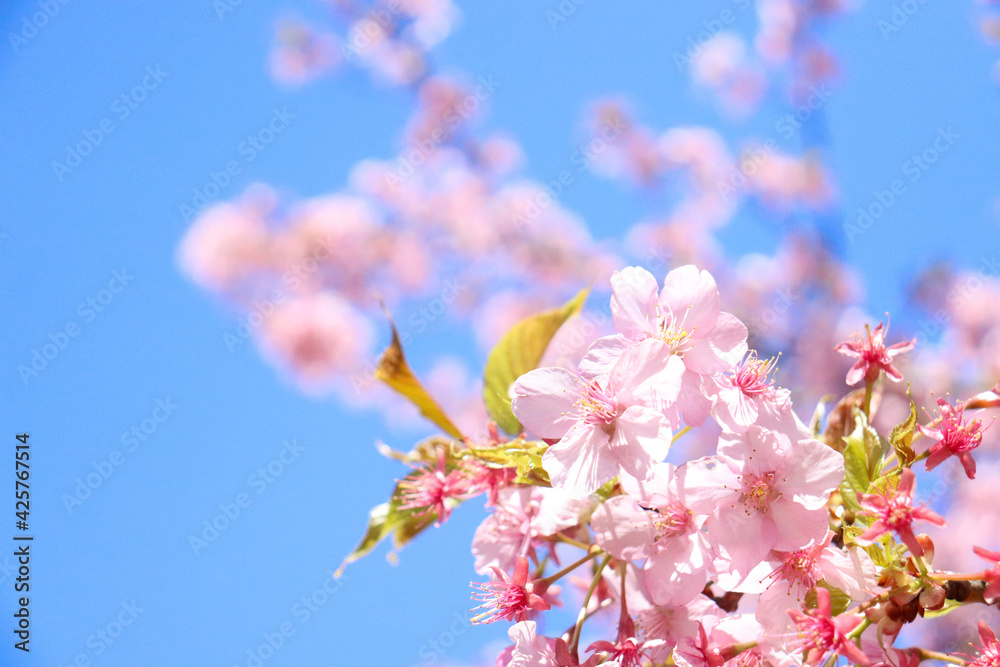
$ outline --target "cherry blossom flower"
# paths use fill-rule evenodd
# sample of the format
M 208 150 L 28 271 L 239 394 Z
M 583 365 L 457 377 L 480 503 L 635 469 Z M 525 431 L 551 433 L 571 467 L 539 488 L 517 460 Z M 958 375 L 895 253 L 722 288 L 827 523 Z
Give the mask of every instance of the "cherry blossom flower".
M 657 662 L 665 662 L 670 656 L 674 647 L 685 638 L 697 635 L 701 623 L 709 622 L 709 618 L 717 620 L 726 615 L 714 602 L 704 595 L 699 595 L 688 603 L 677 606 L 658 605 L 647 603 L 636 608 L 635 595 L 629 598 L 633 601 L 630 605 L 636 613 L 636 617 L 643 628 L 646 638 L 663 640 L 662 646 L 650 650 L 650 657 Z
M 285 20 L 280 24 L 276 37 L 277 42 L 271 55 L 271 74 L 278 82 L 295 85 L 301 85 L 336 68 L 341 60 L 339 49 L 340 39 L 332 33 L 319 33 L 306 23 Z
M 685 506 L 683 480 L 677 479 L 673 465 L 662 463 L 656 466 L 651 480 L 642 483 L 624 475 L 620 481 L 627 494 L 610 498 L 590 518 L 596 542 L 615 557 L 628 561 L 644 559 L 644 582 L 653 602 L 659 605 L 676 606 L 690 602 L 703 590 L 708 577 L 707 571 L 711 560 L 711 550 L 705 536 L 700 530 L 705 518 L 696 516 Z
M 247 279 L 248 275 L 267 265 L 268 245 L 271 241 L 270 233 L 260 215 L 251 206 L 226 203 L 209 207 L 198 217 L 187 233 L 179 250 L 179 259 L 183 269 L 199 284 L 217 290 L 228 289 Z
M 773 377 L 769 377 L 775 368 L 776 359 L 764 360 L 758 359 L 755 352 L 750 352 L 748 356 L 736 364 L 731 371 L 713 376 L 705 388 L 714 397 L 712 413 L 716 420 L 726 429 L 737 433 L 744 432 L 755 423 L 761 411 L 777 412 L 790 406 L 789 392 L 785 389 L 775 387 Z
M 508 636 L 514 644 L 509 651 L 509 655 L 501 654 L 497 664 L 503 667 L 558 667 L 559 663 L 556 660 L 556 640 L 537 634 L 535 621 L 521 621 L 512 625 L 508 632 Z
M 734 316 L 721 311 L 721 300 L 715 280 L 709 272 L 687 265 L 668 272 L 661 291 L 653 275 L 640 267 L 630 267 L 616 273 L 611 277 L 613 295 L 611 305 L 617 335 L 603 338 L 594 343 L 581 366 L 582 373 L 591 377 L 605 372 L 623 352 L 636 343 L 651 339 L 661 340 L 672 354 L 683 360 L 684 371 L 682 385 L 670 418 L 674 426 L 678 426 L 682 417 L 690 425 L 700 425 L 708 416 L 712 404 L 703 391 L 701 377 L 730 370 L 746 353 L 747 328 Z
M 593 652 L 606 652 L 610 661 L 620 667 L 640 667 L 649 644 L 658 646 L 662 642 L 658 640 L 645 641 L 638 639 L 634 622 L 631 617 L 623 610 L 620 620 L 617 641 L 613 643 L 606 640 L 600 640 L 592 643 L 587 650 Z
M 686 475 L 687 504 L 695 512 L 709 515 L 706 525 L 710 542 L 739 572 L 747 572 L 759 563 L 771 550 L 794 551 L 824 537 L 828 528 L 826 505 L 830 493 L 838 486 L 844 475 L 844 459 L 838 452 L 811 438 L 786 418 L 780 421 L 759 422 L 742 434 L 723 433 L 719 440 L 718 455 L 686 463 L 677 473 Z
M 862 640 L 862 649 L 873 663 L 873 667 L 917 667 L 922 661 L 918 653 L 913 649 L 898 649 L 888 646 L 883 647 L 875 640 L 866 641 Z
M 893 358 L 902 353 L 911 351 L 915 347 L 916 339 L 886 347 L 884 341 L 889 328 L 880 323 L 873 331 L 866 325 L 867 340 L 857 338 L 853 341 L 838 344 L 834 349 L 842 354 L 858 358 L 857 362 L 848 372 L 846 380 L 848 385 L 854 385 L 864 379 L 866 383 L 874 383 L 883 370 L 890 380 L 897 382 L 902 381 L 902 376 L 892 364 Z
M 876 521 L 856 539 L 857 544 L 864 546 L 871 545 L 882 535 L 893 532 L 906 544 L 912 554 L 919 557 L 924 555 L 924 550 L 918 541 L 912 529 L 913 522 L 919 520 L 926 521 L 940 526 L 946 525 L 944 519 L 931 510 L 923 506 L 917 507 L 912 506 L 915 483 L 915 475 L 912 470 L 905 468 L 901 472 L 898 486 L 894 491 L 888 489 L 878 494 L 859 494 L 859 502 L 865 509 L 860 515 L 875 517 Z
M 720 667 L 735 658 L 734 667 L 760 667 L 763 663 L 760 649 L 756 647 L 745 650 L 736 655 L 736 651 L 763 638 L 763 629 L 750 613 L 720 618 L 713 615 L 701 619 L 696 632 L 686 637 L 678 643 L 673 655 L 675 663 L 680 667 Z
M 622 354 L 608 375 L 587 380 L 559 368 L 537 369 L 524 375 L 514 384 L 512 410 L 527 429 L 540 437 L 560 441 L 548 448 L 543 457 L 543 465 L 554 487 L 567 489 L 582 497 L 591 493 L 623 470 L 642 480 L 650 473 L 652 466 L 666 456 L 672 440 L 670 424 L 662 413 L 679 392 L 683 366 L 660 341 L 651 340 Z
M 978 626 L 978 631 L 981 646 L 978 651 L 980 655 L 968 663 L 967 667 L 1000 667 L 1000 643 L 995 635 L 994 631 L 987 626 L 986 622 L 981 620 Z M 964 656 L 971 658 L 973 656 Z
M 436 515 L 435 525 L 439 526 L 448 519 L 452 508 L 456 502 L 468 496 L 471 491 L 471 480 L 467 469 L 459 467 L 447 472 L 444 448 L 438 450 L 438 458 L 434 468 L 425 467 L 406 477 L 399 482 L 401 501 L 399 508 L 403 510 L 415 510 L 415 514 L 419 516 L 433 511 Z
M 719 582 L 725 589 L 747 593 L 760 593 L 755 612 L 756 618 L 770 635 L 787 631 L 790 620 L 786 612 L 791 609 L 801 608 L 807 594 L 821 581 L 841 590 L 854 600 L 862 601 L 875 586 L 875 565 L 862 549 L 852 548 L 846 552 L 829 544 L 834 534 L 829 532 L 824 539 L 811 542 L 804 549 L 788 552 L 772 551 L 762 564 L 749 573 L 743 582 L 731 585 L 721 576 Z M 760 574 L 770 567 L 770 571 Z
M 974 545 L 973 551 L 979 556 L 993 563 L 994 567 L 984 572 L 983 577 L 987 584 L 987 588 L 982 595 L 988 604 L 993 604 L 1000 600 L 1000 552 L 990 551 Z
M 852 614 L 842 614 L 835 617 L 831 617 L 830 591 L 821 587 L 816 589 L 817 595 L 817 608 L 804 611 L 792 610 L 788 612 L 797 626 L 798 636 L 788 644 L 789 648 L 805 652 L 805 664 L 814 667 L 822 662 L 831 652 L 839 654 L 857 665 L 871 665 L 870 660 L 847 636 L 863 621 L 862 617 Z
M 374 338 L 372 323 L 337 294 L 328 291 L 288 300 L 276 305 L 263 324 L 263 348 L 280 363 L 290 367 L 306 387 L 316 387 L 333 379 L 338 372 L 359 370 Z
M 965 405 L 960 402 L 953 408 L 946 399 L 938 399 L 940 417 L 929 426 L 918 425 L 919 431 L 934 440 L 926 462 L 926 470 L 931 470 L 953 455 L 959 458 L 969 479 L 975 479 L 976 465 L 971 452 L 982 443 L 982 422 L 978 420 L 967 421 L 964 417 Z
M 494 468 L 471 460 L 464 463 L 470 475 L 470 484 L 472 491 L 477 493 L 485 492 L 487 496 L 486 507 L 494 507 L 499 499 L 499 491 L 513 484 L 518 472 L 513 468 Z
M 477 530 L 473 540 L 472 551 L 476 558 L 475 567 L 478 573 L 484 573 L 495 566 L 505 571 L 513 567 L 519 556 L 527 556 L 535 560 L 534 546 L 544 538 L 578 525 L 580 512 L 589 504 L 564 490 L 534 486 L 528 487 L 505 488 L 499 492 L 497 505 L 492 514 L 486 518 Z
M 472 610 L 484 609 L 478 614 L 471 620 L 475 624 L 485 624 L 500 620 L 524 621 L 528 619 L 529 610 L 542 611 L 550 609 L 551 605 L 542 598 L 548 586 L 535 586 L 533 582 L 528 582 L 529 566 L 528 559 L 522 556 L 517 560 L 512 576 L 497 567 L 492 568 L 496 578 L 490 582 L 470 584 L 475 588 L 481 589 L 473 593 L 473 599 L 482 603 Z

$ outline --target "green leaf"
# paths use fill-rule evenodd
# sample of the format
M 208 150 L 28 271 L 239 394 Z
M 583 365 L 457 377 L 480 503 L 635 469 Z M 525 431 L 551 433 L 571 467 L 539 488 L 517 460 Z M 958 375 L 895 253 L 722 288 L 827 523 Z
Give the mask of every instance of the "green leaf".
M 909 467 L 917 456 L 911 446 L 917 423 L 917 411 L 908 386 L 907 395 L 910 401 L 910 413 L 905 421 L 893 428 L 889 441 L 895 451 L 901 466 Z
M 831 615 L 835 616 L 840 614 L 847 610 L 853 600 L 843 591 L 829 584 L 825 580 L 821 580 L 816 585 L 827 589 L 830 593 L 831 609 Z M 810 609 L 815 609 L 818 605 L 818 598 L 815 587 L 807 593 L 805 600 L 805 606 Z
M 382 503 L 371 510 L 369 514 L 369 521 L 365 533 L 356 548 L 347 556 L 334 574 L 335 577 L 339 577 L 347 565 L 365 556 L 381 542 L 393 530 L 389 520 L 390 508 L 390 503 Z
M 381 380 L 413 403 L 425 417 L 455 438 L 462 439 L 462 434 L 428 393 L 413 373 L 406 360 L 395 324 L 390 320 L 392 331 L 392 341 L 383 353 L 375 371 L 375 377 Z
M 506 333 L 489 355 L 484 372 L 484 399 L 488 412 L 501 428 L 508 433 L 517 434 L 522 431 L 522 426 L 511 410 L 510 386 L 522 375 L 536 368 L 553 336 L 568 319 L 581 311 L 589 291 L 585 288 L 564 305 L 529 317 L 519 322 Z
M 424 463 L 436 464 L 439 451 L 443 448 L 449 462 L 455 459 L 455 440 L 439 435 L 433 435 L 417 443 L 411 451 L 405 453 L 393 449 L 381 441 L 376 441 L 376 450 L 385 457 L 412 466 Z
M 368 525 L 362 539 L 352 552 L 346 557 L 335 573 L 334 577 L 339 577 L 347 565 L 367 555 L 386 538 L 392 536 L 394 548 L 399 550 L 433 523 L 438 516 L 434 510 L 400 509 L 400 488 L 398 484 L 394 490 L 390 502 L 380 504 L 370 511 Z M 390 554 L 390 559 L 394 558 L 394 554 Z
M 551 486 L 548 475 L 542 466 L 542 457 L 548 446 L 543 443 L 518 438 L 509 442 L 503 443 L 496 447 L 466 450 L 473 457 L 486 464 L 496 467 L 517 469 L 516 483 L 529 484 L 540 486 Z
M 944 616 L 963 606 L 963 603 L 953 600 L 947 600 L 943 608 L 936 610 L 923 610 L 923 617 L 929 619 Z
M 511 450 L 509 454 L 516 464 L 517 472 L 516 483 L 529 484 L 539 486 L 552 487 L 548 474 L 542 466 L 542 455 L 544 449 L 539 451 L 525 450 Z
M 862 510 L 858 498 L 858 494 L 867 493 L 870 487 L 871 479 L 868 468 L 868 455 L 866 448 L 863 419 L 863 413 L 858 412 L 855 430 L 849 435 L 843 438 L 843 452 L 845 463 L 845 475 L 840 487 L 841 494 L 846 508 L 855 514 Z

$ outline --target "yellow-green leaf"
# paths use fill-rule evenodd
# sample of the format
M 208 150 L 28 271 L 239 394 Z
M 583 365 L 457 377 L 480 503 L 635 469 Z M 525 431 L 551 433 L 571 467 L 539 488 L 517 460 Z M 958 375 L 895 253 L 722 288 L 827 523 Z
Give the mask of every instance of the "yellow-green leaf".
M 392 528 L 389 524 L 390 503 L 382 503 L 371 510 L 369 514 L 369 521 L 365 533 L 357 546 L 344 560 L 335 573 L 334 577 L 339 577 L 347 565 L 363 557 L 373 549 L 391 532 Z
M 918 417 L 916 407 L 911 395 L 909 385 L 907 391 L 907 396 L 910 401 L 910 413 L 906 420 L 900 424 L 894 427 L 890 435 L 889 441 L 895 451 L 901 466 L 905 467 L 909 467 L 915 459 L 915 453 L 911 446 L 915 431 Z
M 462 434 L 418 380 L 407 363 L 395 324 L 390 320 L 392 331 L 392 341 L 383 353 L 375 371 L 375 377 L 381 380 L 413 403 L 425 417 L 455 438 L 463 439 Z
M 519 322 L 508 331 L 489 355 L 484 374 L 484 400 L 489 414 L 505 432 L 519 434 L 523 428 L 511 410 L 510 386 L 522 375 L 536 368 L 553 336 L 568 319 L 581 311 L 589 291 L 585 288 L 564 305 L 529 317 Z
M 829 584 L 824 580 L 820 580 L 817 585 L 827 589 L 830 593 L 831 613 L 834 616 L 841 614 L 850 606 L 852 600 L 844 591 Z M 815 609 L 818 605 L 818 598 L 815 587 L 806 594 L 805 601 L 806 608 Z
M 347 565 L 365 556 L 390 535 L 393 539 L 393 544 L 396 549 L 401 548 L 433 523 L 437 518 L 437 513 L 432 510 L 421 511 L 417 509 L 400 509 L 401 499 L 400 488 L 398 484 L 394 489 L 390 502 L 380 504 L 370 511 L 368 525 L 362 539 L 352 552 L 344 560 L 333 576 L 339 577 Z M 453 501 L 456 506 L 459 501 Z
M 520 438 L 504 443 L 496 447 L 465 450 L 472 456 L 487 465 L 505 468 L 517 468 L 516 483 L 529 484 L 541 486 L 551 486 L 548 475 L 542 466 L 542 456 L 547 448 L 544 443 L 529 441 Z
M 845 507 L 854 514 L 862 510 L 858 500 L 858 494 L 868 493 L 873 475 L 869 468 L 869 447 L 872 443 L 863 413 L 856 409 L 855 420 L 855 429 L 847 436 L 843 438 L 843 454 L 845 462 L 845 476 L 840 486 L 841 494 Z
M 507 452 L 517 465 L 517 476 L 514 482 L 549 487 L 551 483 L 548 474 L 542 466 L 542 454 L 545 450 L 537 451 L 517 449 Z

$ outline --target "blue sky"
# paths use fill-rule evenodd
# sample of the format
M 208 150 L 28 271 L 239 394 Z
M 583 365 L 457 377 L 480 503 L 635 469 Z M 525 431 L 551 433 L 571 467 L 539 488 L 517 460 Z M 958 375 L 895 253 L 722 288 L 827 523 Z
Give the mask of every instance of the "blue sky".
M 235 315 L 185 280 L 176 269 L 175 249 L 187 225 L 179 209 L 231 159 L 244 159 L 243 170 L 218 196 L 231 198 L 257 180 L 304 197 L 338 189 L 357 159 L 391 156 L 408 109 L 400 92 L 370 88 L 360 76 L 324 80 L 298 91 L 273 84 L 265 66 L 277 17 L 318 12 L 310 3 L 241 3 L 220 19 L 211 2 L 129 3 L 52 1 L 45 25 L 25 38 L 24 26 L 46 3 L 8 1 L 0 12 L 0 236 L 3 449 L 13 458 L 15 432 L 32 434 L 32 650 L 29 658 L 14 652 L 9 630 L 0 627 L 2 664 L 93 665 L 244 665 L 266 636 L 290 629 L 266 665 L 323 665 L 360 655 L 379 665 L 421 665 L 443 643 L 435 664 L 473 658 L 482 646 L 503 636 L 505 628 L 470 629 L 463 623 L 473 571 L 468 544 L 483 512 L 470 506 L 403 552 L 399 567 L 386 565 L 381 552 L 351 567 L 337 589 L 325 591 L 324 582 L 359 536 L 368 507 L 382 501 L 401 469 L 377 456 L 372 445 L 379 437 L 402 449 L 422 433 L 391 430 L 370 413 L 354 413 L 299 393 L 247 346 L 228 351 L 223 337 L 236 329 Z M 906 175 L 906 162 L 951 127 L 956 139 L 858 243 L 844 243 L 846 258 L 868 278 L 871 310 L 899 312 L 904 282 L 924 263 L 941 258 L 974 269 L 1000 246 L 995 214 L 1000 168 L 998 102 L 992 71 L 995 54 L 978 36 L 973 4 L 928 0 L 895 32 L 884 36 L 877 26 L 892 10 L 874 2 L 828 32 L 842 57 L 844 81 L 823 109 L 845 211 L 853 211 Z M 464 4 L 462 25 L 436 53 L 443 70 L 495 76 L 502 82 L 485 126 L 509 131 L 524 143 L 528 173 L 543 180 L 559 172 L 577 146 L 579 121 L 592 98 L 618 94 L 632 101 L 641 120 L 654 127 L 699 123 L 719 127 L 728 137 L 772 135 L 786 108 L 770 103 L 750 125 L 721 119 L 674 65 L 673 55 L 733 2 L 717 0 L 651 8 L 644 3 L 587 1 L 553 31 L 544 13 L 558 2 L 513 2 Z M 613 238 L 648 209 L 641 199 L 612 184 L 587 177 L 565 193 L 562 203 L 585 217 L 597 237 Z M 746 216 L 724 234 L 733 251 L 770 248 L 776 236 L 765 222 Z M 276 111 L 289 117 L 287 125 L 251 162 L 240 155 L 239 144 L 268 123 Z M 52 165 L 89 134 L 101 142 L 70 171 L 57 174 Z M 14 609 L 9 561 L 0 555 L 0 605 L 7 620 Z M 60 349 L 36 374 L 23 379 L 18 369 L 50 343 Z M 214 520 L 226 527 L 195 554 L 188 539 Z M 101 483 L 77 506 L 64 502 L 90 476 Z M 752 11 L 736 11 L 741 29 L 754 26 Z M 451 323 L 441 319 L 431 330 L 443 337 Z M 413 365 L 426 368 L 419 349 Z M 12 492 L 0 506 L 13 508 Z

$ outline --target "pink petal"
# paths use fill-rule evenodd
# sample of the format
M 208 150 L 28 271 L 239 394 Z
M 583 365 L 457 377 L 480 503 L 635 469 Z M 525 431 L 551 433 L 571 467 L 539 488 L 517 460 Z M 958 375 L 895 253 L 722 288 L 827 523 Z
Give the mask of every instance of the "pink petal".
M 843 456 L 815 439 L 801 440 L 793 446 L 782 486 L 783 493 L 793 496 L 795 501 L 810 509 L 819 509 L 824 507 L 830 494 L 841 482 L 845 472 Z
M 620 466 L 631 475 L 640 480 L 648 478 L 655 464 L 663 460 L 670 449 L 672 437 L 670 426 L 665 417 L 655 411 L 639 406 L 631 406 L 619 417 L 615 435 L 612 441 L 613 452 Z
M 880 519 L 874 523 L 865 531 L 859 536 L 855 538 L 855 542 L 861 546 L 868 546 L 874 543 L 881 536 L 890 531 L 889 527 Z
M 887 347 L 886 350 L 890 357 L 903 353 L 911 351 L 915 347 L 916 339 L 913 339 L 907 342 L 898 343 Z
M 688 265 L 671 270 L 665 279 L 659 300 L 661 307 L 667 307 L 683 324 L 683 328 L 689 332 L 711 330 L 719 316 L 721 308 L 721 300 L 715 280 L 708 271 L 699 271 L 694 265 Z
M 654 314 L 658 295 L 658 286 L 656 278 L 642 267 L 629 267 L 614 273 L 611 279 L 612 291 L 611 306 L 616 332 L 634 340 L 640 340 L 648 336 L 650 326 L 649 317 Z
M 512 410 L 527 430 L 542 438 L 555 439 L 563 437 L 575 422 L 574 416 L 576 412 L 574 406 L 579 397 L 579 382 L 577 377 L 567 370 L 556 368 L 543 368 L 531 371 L 518 379 L 513 386 Z
M 608 387 L 620 402 L 641 404 L 658 410 L 676 401 L 681 389 L 685 367 L 682 361 L 670 353 L 669 346 L 657 339 L 649 339 L 631 346 L 619 359 L 612 370 Z
M 679 427 L 682 421 L 692 427 L 701 425 L 710 415 L 712 404 L 711 400 L 702 389 L 702 376 L 687 370 L 682 377 L 681 389 L 676 402 L 666 413 L 673 427 Z
M 608 500 L 595 511 L 591 520 L 591 525 L 594 530 L 596 543 L 617 558 L 628 561 L 646 558 L 658 550 L 654 542 L 658 534 L 647 513 L 632 498 L 625 496 L 617 496 Z
M 609 437 L 602 429 L 581 423 L 576 423 L 558 443 L 548 448 L 543 456 L 543 467 L 548 472 L 553 486 L 569 491 L 578 497 L 585 497 L 618 474 L 618 464 L 609 450 Z
M 719 373 L 730 369 L 743 358 L 747 351 L 747 328 L 739 319 L 728 313 L 720 313 L 712 330 L 696 332 L 693 341 L 693 348 L 684 354 L 685 365 L 691 370 L 703 374 Z
M 712 514 L 721 506 L 732 503 L 739 494 L 740 483 L 738 474 L 718 457 L 712 456 L 689 462 L 677 468 L 676 473 L 679 483 L 685 490 L 685 502 L 690 509 L 699 514 Z
M 684 605 L 695 599 L 703 590 L 707 580 L 706 566 L 700 549 L 697 548 L 696 535 L 687 535 L 668 539 L 669 544 L 648 558 L 643 574 L 643 580 L 654 604 L 675 607 Z
M 778 529 L 773 548 L 783 551 L 794 551 L 807 546 L 809 542 L 821 540 L 830 527 L 826 509 L 808 509 L 797 503 L 786 500 L 782 498 L 771 503 L 768 509 L 769 518 Z
M 858 361 L 848 372 L 846 379 L 846 384 L 853 386 L 862 380 L 865 376 L 867 365 L 862 361 Z
M 739 571 L 748 571 L 763 559 L 774 546 L 778 536 L 774 522 L 764 514 L 755 511 L 747 513 L 742 505 L 727 508 L 717 517 L 707 522 L 710 543 L 718 545 L 732 562 L 732 566 Z
M 599 339 L 592 344 L 581 361 L 578 369 L 581 376 L 587 379 L 592 379 L 609 372 L 626 349 L 631 346 L 633 342 L 620 335 L 608 336 Z

